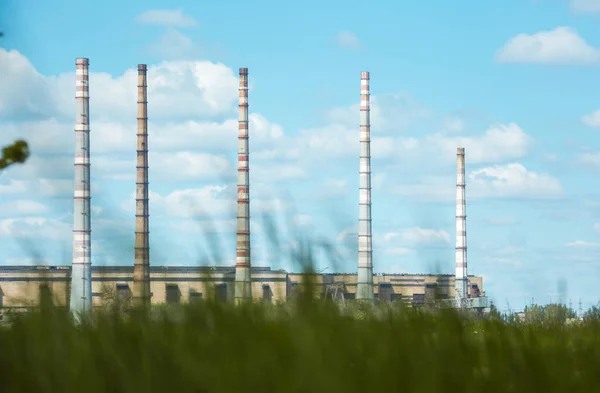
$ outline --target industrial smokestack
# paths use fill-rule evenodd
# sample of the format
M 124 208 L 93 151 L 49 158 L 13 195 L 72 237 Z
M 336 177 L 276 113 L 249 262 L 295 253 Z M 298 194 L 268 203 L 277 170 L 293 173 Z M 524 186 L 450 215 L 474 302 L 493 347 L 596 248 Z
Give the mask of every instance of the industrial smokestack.
M 149 230 L 149 205 L 148 172 L 148 150 L 147 109 L 147 68 L 145 64 L 138 64 L 138 110 L 137 123 L 137 157 L 136 198 L 136 217 L 135 240 L 134 273 L 134 282 L 133 295 L 135 302 L 139 305 L 145 306 L 149 304 L 151 296 L 150 289 Z
M 356 299 L 372 301 L 374 297 L 373 288 L 372 247 L 371 194 L 370 135 L 370 90 L 369 81 L 370 77 L 369 72 L 361 72 L 361 90 L 360 113 L 360 153 L 359 176 L 360 181 L 359 186 L 359 219 L 358 242 L 358 278 Z
M 90 177 L 89 104 L 89 58 L 76 58 L 76 95 L 75 153 L 74 170 L 74 214 L 72 268 L 70 303 L 70 309 L 76 313 L 91 311 L 92 301 L 91 276 L 91 256 Z
M 249 154 L 248 111 L 248 68 L 239 68 L 239 104 L 238 161 L 237 222 L 236 257 L 235 288 L 234 295 L 236 302 L 243 300 L 252 298 L 251 289 L 251 276 L 250 269 L 251 265 L 250 248 L 250 222 L 249 199 Z
M 468 296 L 467 254 L 466 235 L 466 215 L 465 172 L 465 148 L 457 148 L 457 184 L 456 207 L 456 246 L 455 261 L 456 265 L 455 280 L 455 300 L 457 307 L 465 307 Z

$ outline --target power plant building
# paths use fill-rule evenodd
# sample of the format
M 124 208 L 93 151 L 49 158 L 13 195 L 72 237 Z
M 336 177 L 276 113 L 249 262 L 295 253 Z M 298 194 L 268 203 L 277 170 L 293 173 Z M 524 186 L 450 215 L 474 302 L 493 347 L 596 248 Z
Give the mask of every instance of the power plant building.
M 99 307 L 109 301 L 119 299 L 143 304 L 186 303 L 211 296 L 227 301 L 251 299 L 279 303 L 293 298 L 302 288 L 305 275 L 251 265 L 249 154 L 248 68 L 239 68 L 239 111 L 237 141 L 232 140 L 232 150 L 237 144 L 237 203 L 236 258 L 229 266 L 215 267 L 156 266 L 150 264 L 149 233 L 149 171 L 147 66 L 138 64 L 135 243 L 132 247 L 132 260 L 129 266 L 104 266 L 92 265 L 91 251 L 89 101 L 88 58 L 79 58 L 76 62 L 76 100 L 73 256 L 72 266 L 0 266 L 0 309 L 27 309 L 36 305 L 43 291 L 50 291 L 58 304 L 79 312 Z M 316 295 L 324 299 L 369 301 L 402 302 L 414 305 L 426 304 L 440 297 L 451 301 L 462 307 L 482 309 L 488 306 L 481 277 L 467 275 L 466 239 L 465 148 L 457 148 L 456 264 L 455 274 L 373 274 L 371 197 L 370 106 L 370 72 L 360 72 L 360 127 L 356 135 L 360 145 L 359 174 L 358 255 L 353 265 L 358 267 L 357 273 L 315 273 Z
M 150 266 L 150 287 L 152 304 L 170 303 L 187 303 L 211 296 L 227 301 L 234 301 L 235 275 L 235 267 Z M 71 289 L 71 266 L 1 266 L 0 274 L 0 306 L 6 309 L 19 309 L 33 307 L 37 302 L 42 291 L 49 290 L 55 298 L 58 305 L 67 305 Z M 455 275 L 447 274 L 373 274 L 374 299 L 382 301 L 400 301 L 418 306 L 434 299 L 436 292 L 444 298 L 453 298 Z M 251 282 L 253 299 L 277 303 L 290 300 L 302 287 L 304 273 L 289 273 L 283 270 L 272 270 L 267 267 L 251 267 Z M 134 266 L 92 266 L 92 298 L 94 307 L 98 307 L 116 297 L 125 300 L 132 299 L 134 287 Z M 317 273 L 314 278 L 316 283 L 316 295 L 320 297 L 352 301 L 356 297 L 358 278 L 357 273 Z M 470 298 L 476 299 L 484 296 L 481 277 L 469 276 Z

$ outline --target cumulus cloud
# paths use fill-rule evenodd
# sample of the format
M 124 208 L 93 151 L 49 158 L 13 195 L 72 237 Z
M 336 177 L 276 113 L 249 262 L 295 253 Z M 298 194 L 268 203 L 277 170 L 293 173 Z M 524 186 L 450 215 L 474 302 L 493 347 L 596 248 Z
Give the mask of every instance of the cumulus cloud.
M 445 130 L 451 133 L 459 133 L 465 130 L 465 122 L 463 118 L 459 116 L 453 115 L 451 116 L 449 115 L 444 117 L 443 122 L 444 130 Z
M 0 205 L 0 211 L 3 216 L 9 215 L 13 217 L 16 216 L 21 216 L 34 215 L 32 216 L 42 215 L 48 212 L 50 210 L 45 205 L 36 201 L 22 199 L 20 200 L 15 200 L 1 204 Z
M 582 116 L 581 120 L 583 124 L 589 127 L 595 128 L 600 127 L 600 109 L 599 109 L 590 113 L 583 116 Z
M 360 48 L 360 41 L 355 35 L 350 32 L 346 31 L 340 31 L 336 36 L 336 40 L 338 44 L 342 47 L 355 50 Z
M 408 130 L 417 120 L 426 119 L 432 116 L 432 112 L 411 95 L 407 93 L 386 93 L 388 94 L 371 95 L 371 129 L 372 133 L 378 133 L 382 131 L 398 132 Z M 359 123 L 360 103 L 358 102 L 349 106 L 338 107 L 328 110 L 325 114 L 326 119 L 332 123 L 353 129 L 357 128 Z
M 600 152 L 585 152 L 587 153 L 582 153 L 579 157 L 579 162 L 584 165 L 592 169 L 596 170 L 600 169 Z
M 569 64 L 584 65 L 594 65 L 600 63 L 600 50 L 588 44 L 584 39 L 580 37 L 575 29 L 561 26 L 551 30 L 542 31 L 532 34 L 519 34 L 511 38 L 496 52 L 495 56 L 497 61 L 507 63 L 520 63 L 553 64 L 565 65 Z
M 600 0 L 571 0 L 570 4 L 573 11 L 579 13 L 600 13 Z
M 533 198 L 556 198 L 563 196 L 563 189 L 558 179 L 553 177 L 548 174 L 540 174 L 532 171 L 528 171 L 522 164 L 516 163 L 493 166 L 479 169 L 469 173 L 470 196 L 475 197 Z
M 51 219 L 44 217 L 26 217 L 24 218 L 10 218 L 0 219 L 0 237 L 24 238 L 35 239 L 68 240 L 72 238 L 72 226 L 64 222 L 55 219 Z
M 0 85 L 3 89 L 0 93 L 0 116 L 5 118 L 10 117 L 19 119 L 32 118 L 37 118 L 53 114 L 55 110 L 52 87 L 47 78 L 37 72 L 29 60 L 15 50 L 7 51 L 0 47 Z
M 223 157 L 193 151 L 198 150 L 215 149 L 228 152 L 235 151 L 238 123 L 236 115 L 238 80 L 233 71 L 223 64 L 200 61 L 170 61 L 148 67 L 149 123 L 149 144 L 154 163 L 162 162 L 152 169 L 157 178 L 168 178 L 161 173 L 173 169 L 171 177 L 179 179 L 197 176 L 202 179 L 220 176 L 232 167 Z M 4 71 L 0 77 L 0 112 L 5 120 L 0 123 L 0 135 L 8 141 L 20 138 L 28 140 L 33 154 L 27 165 L 8 171 L 14 179 L 59 177 L 72 178 L 73 131 L 74 98 L 74 72 L 64 73 L 52 78 L 40 75 L 24 56 L 17 52 L 0 49 L 0 67 Z M 115 179 L 129 179 L 134 175 L 136 140 L 137 71 L 131 68 L 118 76 L 94 72 L 92 63 L 90 76 L 91 144 L 92 161 L 95 175 L 106 176 Z M 250 113 L 250 124 L 253 142 L 258 149 L 283 137 L 283 129 L 258 113 Z M 17 121 L 24 116 L 30 119 L 42 116 L 39 120 Z M 122 156 L 102 156 L 121 152 Z
M 467 176 L 467 198 L 510 198 L 537 199 L 560 198 L 565 194 L 559 180 L 547 174 L 530 171 L 524 166 L 518 163 L 490 166 L 471 171 Z M 452 180 L 442 176 L 425 176 L 420 183 L 409 185 L 399 185 L 392 187 L 392 192 L 398 195 L 407 196 L 419 201 L 430 202 L 439 202 L 455 200 L 455 186 Z
M 440 133 L 426 136 L 421 138 L 405 136 L 389 136 L 373 134 L 371 141 L 371 152 L 373 160 L 384 159 L 399 160 L 403 162 L 418 163 L 430 163 L 434 162 L 449 163 L 456 159 L 456 147 L 466 147 L 468 163 L 492 163 L 521 158 L 529 153 L 533 140 L 517 125 L 513 123 L 505 125 L 498 124 L 490 126 L 483 134 L 467 136 L 453 136 Z M 270 151 L 270 158 L 293 159 L 306 159 L 315 164 L 333 158 L 358 157 L 359 151 L 359 140 L 357 130 L 343 125 L 334 123 L 324 127 L 304 130 L 299 131 L 300 136 L 286 139 L 280 148 Z
M 200 55 L 201 51 L 201 47 L 195 43 L 190 37 L 174 29 L 167 29 L 159 39 L 148 46 L 146 49 L 149 53 L 157 56 L 162 59 L 171 59 L 176 60 L 191 59 Z
M 438 151 L 443 152 L 448 156 L 455 156 L 457 147 L 463 147 L 466 149 L 467 159 L 469 163 L 488 163 L 497 162 L 509 159 L 521 158 L 528 154 L 530 148 L 532 143 L 532 138 L 525 133 L 516 123 L 510 123 L 506 125 L 498 124 L 490 126 L 482 135 L 470 136 L 461 136 L 451 137 L 438 134 L 425 139 L 422 143 L 426 144 L 431 143 Z
M 184 14 L 182 8 L 176 9 L 160 9 L 148 10 L 140 14 L 135 18 L 137 22 L 143 24 L 164 26 L 168 27 L 189 28 L 197 26 L 197 21 L 191 16 Z
M 168 61 L 148 67 L 148 104 L 149 116 L 155 121 L 161 119 L 196 119 L 200 117 L 209 117 L 233 115 L 237 98 L 238 80 L 233 70 L 223 64 L 206 61 Z M 0 67 L 3 71 L 0 80 L 2 91 L 0 95 L 0 113 L 6 119 L 22 116 L 33 117 L 46 116 L 47 125 L 53 128 L 54 133 L 57 124 L 52 119 L 58 116 L 65 120 L 69 120 L 69 128 L 73 127 L 71 120 L 75 110 L 74 90 L 75 84 L 75 71 L 60 74 L 56 77 L 48 77 L 40 75 L 23 55 L 15 51 L 8 52 L 0 47 Z M 122 124 L 135 124 L 135 118 L 137 102 L 137 70 L 129 69 L 117 77 L 94 70 L 93 61 L 90 67 L 90 110 L 92 117 L 92 133 L 97 124 L 107 121 L 117 121 Z

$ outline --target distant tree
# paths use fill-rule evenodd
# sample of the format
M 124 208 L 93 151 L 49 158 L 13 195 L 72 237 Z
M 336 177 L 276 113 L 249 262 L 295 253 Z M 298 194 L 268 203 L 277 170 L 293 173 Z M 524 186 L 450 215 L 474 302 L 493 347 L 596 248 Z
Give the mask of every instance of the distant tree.
M 524 310 L 524 323 L 541 324 L 545 323 L 550 324 L 564 324 L 570 319 L 576 318 L 577 316 L 576 312 L 572 309 L 563 304 L 553 303 L 555 304 L 549 304 L 545 306 L 535 305 L 526 306 Z
M 500 320 L 504 319 L 503 318 L 502 314 L 500 312 L 497 308 L 495 304 L 492 302 L 490 305 L 490 310 L 487 316 L 488 316 L 489 319 Z
M 549 304 L 544 307 L 544 318 L 545 322 L 550 323 L 561 324 L 565 323 L 569 319 L 576 318 L 576 314 L 575 311 L 563 304 Z
M 593 306 L 585 312 L 583 316 L 583 320 L 586 322 L 590 322 L 594 321 L 596 322 L 600 322 L 600 308 L 597 306 Z
M 540 324 L 544 322 L 545 318 L 545 311 L 543 306 L 536 305 L 526 306 L 523 312 L 524 314 L 524 322 L 534 324 Z
M 6 146 L 2 150 L 2 154 L 0 158 L 0 170 L 4 169 L 13 164 L 18 163 L 22 163 L 26 161 L 30 154 L 28 145 L 26 141 L 22 140 L 17 140 L 11 145 Z

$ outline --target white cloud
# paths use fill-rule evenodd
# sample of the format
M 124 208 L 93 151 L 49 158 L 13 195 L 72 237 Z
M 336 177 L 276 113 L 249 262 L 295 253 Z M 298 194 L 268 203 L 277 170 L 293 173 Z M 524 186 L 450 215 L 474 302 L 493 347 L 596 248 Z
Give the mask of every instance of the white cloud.
M 152 164 L 152 178 L 161 181 L 170 181 L 193 180 L 197 181 L 206 180 L 220 180 L 227 177 L 235 176 L 236 172 L 235 166 L 224 156 L 204 153 L 195 153 L 183 151 L 175 153 L 158 153 L 150 152 L 149 162 Z M 136 167 L 132 166 L 133 170 Z
M 581 13 L 600 13 L 600 0 L 571 0 L 571 8 L 574 12 Z
M 295 226 L 300 227 L 312 227 L 314 224 L 314 220 L 312 216 L 305 214 L 296 214 L 293 218 L 293 222 Z
M 22 199 L 19 199 L 4 203 L 0 205 L 0 211 L 4 216 L 8 215 L 14 217 L 14 216 L 33 215 L 42 215 L 48 212 L 49 210 L 45 205 L 35 201 Z
M 27 188 L 27 183 L 24 181 L 11 179 L 7 179 L 9 180 L 4 184 L 0 183 L 0 195 L 14 194 L 18 194 L 26 192 Z
M 171 59 L 175 60 L 190 59 L 197 57 L 201 53 L 201 49 L 199 45 L 195 44 L 191 38 L 174 29 L 169 28 L 156 42 L 149 45 L 147 49 L 150 53 L 156 55 L 162 59 Z
M 600 169 L 600 152 L 595 152 L 591 153 L 582 153 L 579 157 L 579 161 L 583 164 L 593 169 Z
M 457 116 L 453 115 L 455 116 L 445 116 L 443 120 L 444 129 L 449 132 L 454 133 L 459 133 L 465 130 L 465 122 L 462 117 Z
M 232 69 L 223 64 L 206 61 L 168 61 L 148 66 L 148 105 L 149 117 L 155 121 L 162 119 L 194 119 L 200 116 L 213 116 L 234 115 L 238 92 L 238 80 Z M 5 118 L 45 116 L 54 134 L 59 131 L 51 119 L 58 116 L 69 121 L 68 128 L 73 129 L 72 118 L 75 111 L 74 93 L 75 87 L 75 79 L 74 70 L 54 77 L 46 77 L 39 74 L 24 56 L 15 51 L 8 52 L 0 47 L 0 67 L 3 71 L 0 77 L 0 112 Z M 137 69 L 128 69 L 121 76 L 115 77 L 107 73 L 97 72 L 92 61 L 90 67 L 90 111 L 93 116 L 91 126 L 92 134 L 101 123 L 118 121 L 122 125 L 130 124 L 135 127 L 135 116 L 137 105 Z M 95 137 L 95 141 L 103 136 L 99 133 Z M 30 125 L 31 133 L 36 128 Z
M 527 135 L 516 123 L 510 123 L 506 125 L 496 124 L 491 126 L 481 135 L 468 137 L 464 136 L 451 137 L 438 134 L 424 139 L 422 143 L 426 145 L 430 145 L 439 152 L 455 159 L 456 151 L 457 147 L 464 147 L 465 149 L 467 164 L 472 163 L 486 163 L 497 162 L 509 159 L 521 158 L 528 154 L 533 139 Z
M 0 91 L 0 116 L 10 116 L 22 119 L 30 117 L 37 118 L 41 116 L 46 116 L 54 112 L 52 86 L 47 82 L 47 78 L 37 72 L 29 60 L 15 50 L 7 51 L 1 47 L 0 50 L 0 86 L 2 86 L 2 91 Z
M 342 31 L 337 34 L 336 39 L 337 43 L 342 47 L 356 50 L 360 48 L 360 43 L 358 38 L 353 34 L 347 31 Z
M 336 242 L 341 243 L 349 240 L 357 236 L 358 232 L 358 225 L 353 225 L 351 226 L 346 228 L 341 231 L 336 238 Z
M 324 179 L 317 187 L 318 193 L 322 196 L 328 198 L 332 198 L 345 196 L 349 192 L 348 181 L 344 179 Z
M 579 240 L 574 241 L 564 244 L 568 247 L 587 248 L 597 247 L 600 247 L 600 242 L 591 242 Z
M 541 174 L 527 170 L 522 164 L 514 163 L 505 165 L 499 165 L 481 168 L 468 173 L 467 186 L 467 198 L 521 198 L 534 199 L 557 198 L 563 196 L 563 190 L 559 180 L 547 174 Z M 456 195 L 455 184 L 451 178 L 440 176 L 425 176 L 420 183 L 409 185 L 397 185 L 392 188 L 392 192 L 397 195 L 407 196 L 423 202 L 437 202 L 454 200 Z
M 575 29 L 561 26 L 552 30 L 542 31 L 532 34 L 520 34 L 508 40 L 505 45 L 496 52 L 496 59 L 501 62 L 510 63 L 565 64 L 591 65 L 600 63 L 600 50 L 589 45 L 585 40 L 580 37 Z
M 420 103 L 411 95 L 407 93 L 398 93 L 388 94 L 371 95 L 371 133 L 377 133 L 384 131 L 388 131 L 396 133 L 407 130 L 417 121 L 422 119 L 426 119 L 432 116 L 431 111 Z M 349 106 L 339 107 L 328 110 L 325 114 L 326 119 L 334 124 L 343 126 L 353 130 L 358 129 L 359 123 L 360 103 L 358 102 Z
M 257 164 L 259 165 L 253 165 L 250 174 L 252 183 L 256 179 L 262 182 L 274 182 L 287 180 L 307 178 L 308 176 L 305 170 L 293 164 L 281 164 L 274 167 L 272 164 L 266 165 Z
M 28 217 L 26 218 L 12 218 L 0 219 L 0 236 L 5 237 L 38 239 L 69 240 L 72 238 L 72 226 L 64 222 L 43 217 Z
M 582 116 L 581 120 L 584 125 L 595 128 L 600 127 L 600 109 L 599 109 L 592 112 L 590 113 L 583 116 Z
M 235 151 L 238 122 L 236 117 L 238 78 L 231 69 L 222 64 L 200 61 L 172 61 L 148 66 L 149 122 L 149 143 L 151 154 L 152 177 L 157 180 L 210 179 L 235 175 L 235 168 L 223 154 Z M 8 52 L 0 47 L 0 66 L 4 71 L 0 77 L 0 113 L 4 118 L 0 125 L 0 135 L 8 141 L 23 138 L 29 141 L 32 154 L 26 165 L 14 166 L 3 172 L 0 182 L 0 194 L 27 192 L 26 187 L 43 188 L 45 193 L 58 196 L 66 191 L 72 194 L 73 150 L 74 72 L 63 73 L 56 77 L 47 77 L 39 74 L 26 58 L 16 51 Z M 91 148 L 94 177 L 130 180 L 135 176 L 137 73 L 135 69 L 126 70 L 120 77 L 94 71 L 92 62 L 90 75 Z M 253 149 L 269 148 L 284 137 L 282 126 L 271 123 L 260 113 L 250 113 L 250 129 Z M 24 183 L 31 178 L 46 179 L 41 183 Z M 222 154 L 210 154 L 206 150 L 220 150 Z M 300 170 L 291 168 L 286 172 L 299 174 Z M 211 117 L 225 117 L 225 120 L 211 121 Z M 50 178 L 62 178 L 60 185 Z M 17 121 L 25 117 L 38 120 Z M 124 153 L 118 157 L 112 153 Z
M 194 27 L 197 25 L 197 21 L 193 17 L 184 14 L 182 8 L 176 9 L 158 9 L 146 11 L 139 15 L 135 18 L 138 23 L 153 25 L 157 25 L 169 27 L 186 28 Z
M 386 242 L 412 247 L 426 247 L 445 246 L 449 245 L 451 241 L 449 233 L 443 230 L 426 229 L 418 227 L 412 227 L 414 228 L 405 229 L 399 232 L 389 232 L 383 235 L 383 240 Z
M 507 164 L 507 165 L 487 167 L 473 171 L 469 176 L 469 196 L 474 197 L 535 198 L 554 198 L 563 196 L 563 190 L 559 180 L 547 174 L 539 174 L 535 172 L 529 171 L 521 164 L 517 163 Z

